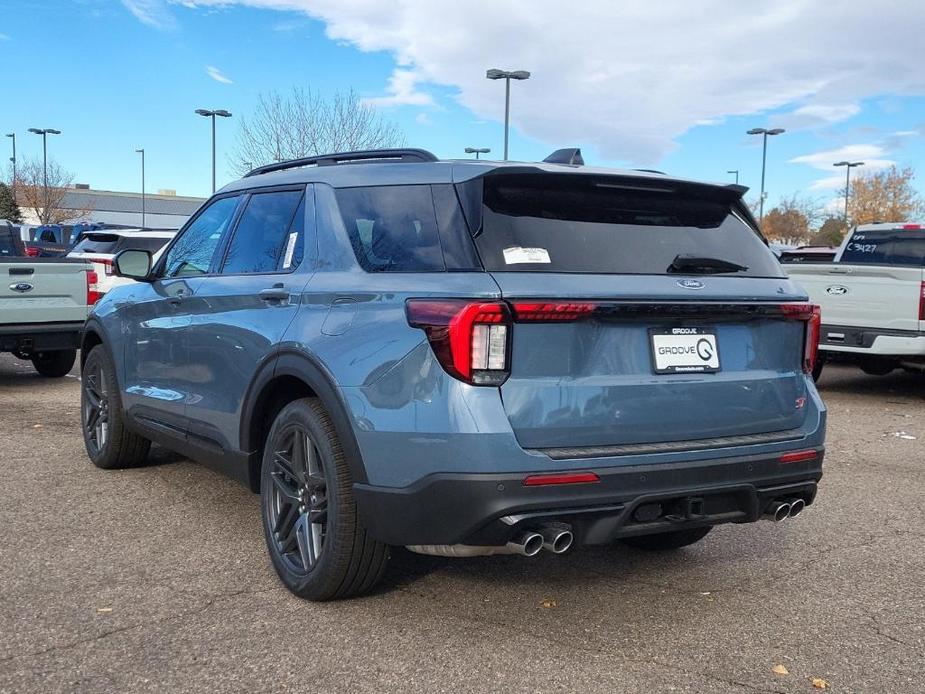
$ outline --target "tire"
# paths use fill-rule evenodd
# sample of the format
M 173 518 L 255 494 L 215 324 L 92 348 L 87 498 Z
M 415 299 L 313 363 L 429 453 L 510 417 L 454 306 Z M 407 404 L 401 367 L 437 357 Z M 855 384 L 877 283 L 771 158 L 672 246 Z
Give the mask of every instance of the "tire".
M 383 574 L 389 558 L 389 547 L 372 539 L 359 521 L 348 465 L 330 417 L 318 399 L 308 398 L 292 402 L 283 408 L 273 423 L 264 448 L 261 475 L 261 505 L 265 537 L 271 561 L 283 584 L 298 597 L 315 601 L 346 598 L 365 594 L 375 586 Z
M 51 378 L 61 378 L 70 372 L 76 360 L 76 350 L 72 349 L 70 350 L 60 350 L 41 352 L 37 352 L 30 357 L 31 362 L 38 373 L 43 376 Z
M 865 374 L 873 376 L 884 376 L 889 374 L 897 368 L 897 363 L 887 359 L 869 358 L 859 362 L 859 367 Z
M 825 364 L 825 360 L 821 357 L 817 357 L 817 358 L 812 371 L 812 377 L 814 382 L 818 382 L 819 378 L 820 378 L 824 368 Z
M 97 345 L 89 353 L 83 365 L 81 375 L 81 427 L 87 453 L 93 464 L 102 469 L 123 469 L 137 466 L 145 463 L 151 442 L 127 429 L 113 363 L 104 345 Z
M 677 549 L 691 545 L 701 540 L 712 530 L 712 526 L 708 526 L 653 534 L 622 538 L 621 542 L 629 546 L 639 549 L 651 551 L 661 551 Z

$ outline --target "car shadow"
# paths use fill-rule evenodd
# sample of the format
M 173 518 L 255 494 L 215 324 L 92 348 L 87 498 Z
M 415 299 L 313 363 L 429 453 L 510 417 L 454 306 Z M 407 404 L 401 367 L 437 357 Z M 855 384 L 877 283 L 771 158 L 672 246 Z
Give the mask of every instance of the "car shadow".
M 866 374 L 857 367 L 845 365 L 827 365 L 817 385 L 823 397 L 828 393 L 853 394 L 862 394 L 866 396 L 878 396 L 896 399 L 908 398 L 916 401 L 925 400 L 925 373 L 909 372 L 898 368 L 886 376 L 873 376 Z

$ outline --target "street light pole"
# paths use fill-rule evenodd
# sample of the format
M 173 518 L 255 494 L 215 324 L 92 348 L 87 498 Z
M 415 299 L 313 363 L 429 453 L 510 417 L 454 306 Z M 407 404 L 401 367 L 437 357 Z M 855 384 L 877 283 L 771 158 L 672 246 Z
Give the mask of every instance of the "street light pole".
M 512 71 L 506 71 L 498 69 L 489 69 L 486 73 L 487 78 L 492 80 L 505 79 L 505 114 L 504 137 L 504 160 L 508 161 L 508 155 L 510 111 L 510 82 L 512 79 L 517 80 L 525 80 L 530 78 L 530 72 L 522 70 Z
M 763 141 L 762 165 L 761 176 L 761 188 L 759 206 L 759 222 L 763 221 L 763 210 L 765 195 L 765 180 L 766 164 L 767 142 L 768 136 L 773 136 L 781 134 L 786 131 L 781 128 L 766 129 L 764 128 L 753 128 L 746 132 L 750 135 L 763 135 Z
M 42 129 L 34 128 L 28 128 L 29 132 L 42 136 L 43 140 L 43 193 L 44 199 L 43 208 L 43 212 L 47 217 L 48 195 L 47 166 L 47 134 L 57 135 L 62 133 L 58 130 L 49 128 Z M 48 223 L 46 218 L 43 223 Z
M 16 148 L 16 137 L 15 133 L 7 133 L 6 136 L 12 139 L 12 157 L 9 159 L 12 163 L 12 185 L 15 191 L 15 187 L 17 178 L 17 172 L 16 167 L 17 163 Z
M 735 183 L 738 184 L 739 182 L 739 170 L 727 170 L 727 174 L 734 174 L 735 176 Z
M 142 204 L 142 220 L 141 227 L 146 228 L 146 204 L 145 181 L 145 152 L 144 148 L 134 150 L 135 152 L 141 154 L 141 182 Z
M 464 151 L 468 154 L 475 154 L 475 158 L 478 160 L 480 154 L 486 154 L 491 152 L 490 148 L 482 148 L 466 147 Z
M 232 114 L 226 110 L 220 109 L 216 110 L 198 109 L 194 113 L 206 117 L 210 117 L 212 121 L 211 125 L 212 129 L 212 193 L 214 194 L 216 187 L 216 133 L 215 116 L 230 118 Z
M 833 166 L 838 167 L 844 166 L 846 170 L 845 208 L 844 219 L 845 226 L 847 232 L 848 226 L 848 221 L 850 190 L 850 172 L 852 168 L 865 165 L 865 162 L 857 162 L 841 161 L 833 164 Z

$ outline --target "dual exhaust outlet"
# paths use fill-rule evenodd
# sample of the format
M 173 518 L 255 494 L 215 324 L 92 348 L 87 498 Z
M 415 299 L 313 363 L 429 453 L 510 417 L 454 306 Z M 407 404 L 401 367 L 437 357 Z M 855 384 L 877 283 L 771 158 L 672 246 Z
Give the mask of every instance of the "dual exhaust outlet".
M 455 545 L 408 545 L 407 550 L 422 554 L 449 557 L 469 557 L 505 554 L 516 554 L 530 557 L 535 556 L 545 549 L 555 554 L 563 554 L 573 545 L 574 537 L 569 526 L 562 524 L 548 524 L 537 529 L 522 532 L 504 545 L 497 546 Z
M 792 499 L 779 499 L 771 502 L 763 514 L 761 518 L 776 522 L 780 522 L 789 518 L 794 518 L 801 514 L 805 508 L 805 501 L 799 497 Z

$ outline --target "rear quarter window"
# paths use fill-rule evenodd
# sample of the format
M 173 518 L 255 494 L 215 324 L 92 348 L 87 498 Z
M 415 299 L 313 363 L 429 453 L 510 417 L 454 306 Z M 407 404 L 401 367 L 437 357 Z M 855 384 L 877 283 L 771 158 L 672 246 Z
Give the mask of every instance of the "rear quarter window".
M 849 264 L 861 264 L 921 267 L 925 266 L 925 230 L 888 229 L 871 231 L 856 230 L 846 245 L 839 262 Z
M 614 274 L 665 274 L 678 254 L 721 259 L 748 268 L 735 276 L 782 277 L 782 268 L 759 235 L 733 213 L 730 202 L 673 190 L 648 190 L 615 180 L 578 175 L 534 174 L 485 177 L 482 200 L 481 227 L 475 241 L 487 271 Z
M 445 265 L 440 243 L 433 197 L 430 185 L 408 185 L 337 189 L 336 196 L 340 213 L 359 264 L 368 272 L 422 272 L 445 271 Z

